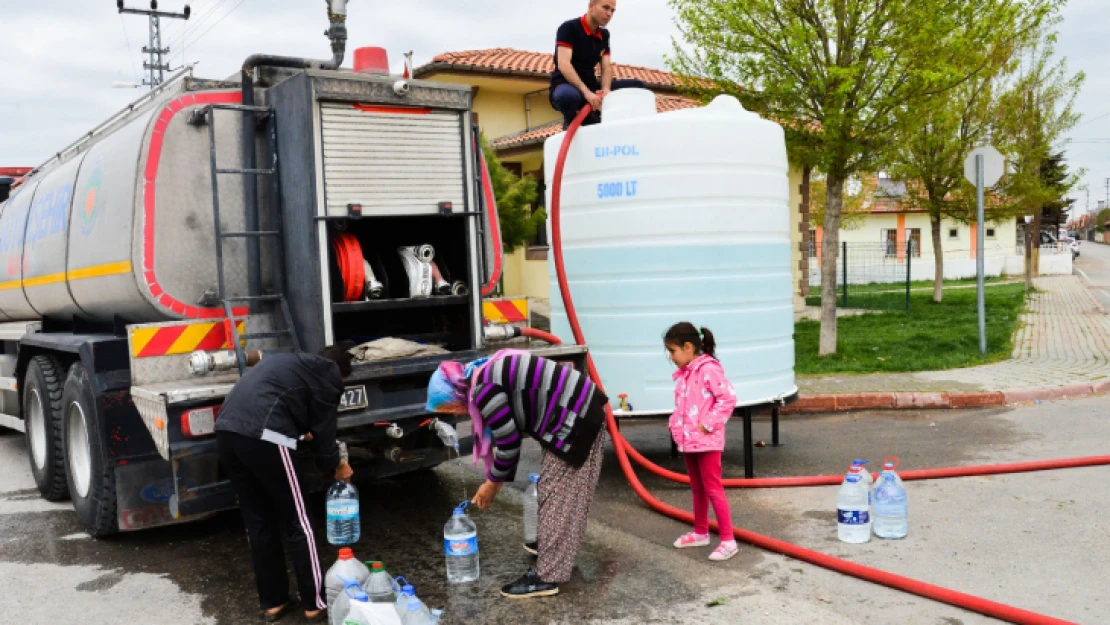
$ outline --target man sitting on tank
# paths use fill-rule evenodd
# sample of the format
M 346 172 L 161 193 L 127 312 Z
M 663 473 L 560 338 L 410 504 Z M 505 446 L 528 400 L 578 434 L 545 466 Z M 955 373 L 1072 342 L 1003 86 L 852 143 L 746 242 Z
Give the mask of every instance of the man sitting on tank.
M 552 106 L 564 115 L 564 131 L 586 103 L 594 109 L 582 124 L 589 125 L 599 123 L 603 97 L 612 91 L 628 88 L 643 88 L 644 84 L 638 80 L 615 80 L 611 58 L 609 24 L 616 10 L 616 0 L 590 0 L 586 15 L 563 22 L 556 33 L 555 68 L 551 78 L 549 97 Z M 597 70 L 599 63 L 601 68 L 599 81 Z

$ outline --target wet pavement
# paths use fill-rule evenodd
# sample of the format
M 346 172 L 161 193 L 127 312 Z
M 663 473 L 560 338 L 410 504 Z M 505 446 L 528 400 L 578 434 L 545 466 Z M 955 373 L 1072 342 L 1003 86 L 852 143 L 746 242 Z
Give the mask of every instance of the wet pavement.
M 673 550 L 669 545 L 686 527 L 649 511 L 628 488 L 610 445 L 585 544 L 572 579 L 555 598 L 521 601 L 502 600 L 497 588 L 520 574 L 533 562 L 521 549 L 520 490 L 505 489 L 490 512 L 477 512 L 483 578 L 472 585 L 450 586 L 445 583 L 441 528 L 455 505 L 482 482 L 467 457 L 429 471 L 362 485 L 362 540 L 353 547 L 359 558 L 384 560 L 392 574 L 405 576 L 429 605 L 446 609 L 448 623 L 720 623 L 852 623 L 856 622 L 972 624 L 996 621 L 849 578 L 747 546 L 727 564 L 707 562 L 708 549 Z M 1110 607 L 1099 586 L 1109 568 L 1104 531 L 1110 492 L 1103 467 L 1023 475 L 911 483 L 911 537 L 850 547 L 835 540 L 835 488 L 729 491 L 735 525 L 856 561 L 1083 623 L 1106 622 Z M 224 625 L 259 622 L 245 533 L 237 513 L 223 513 L 205 521 L 94 540 L 83 535 L 67 502 L 52 504 L 39 499 L 30 479 L 22 434 L 0 433 L 0 586 L 28 590 L 0 596 L 0 623 L 27 625 L 63 622 L 62 614 L 79 614 L 84 624 Z M 1110 404 L 1105 397 L 1009 409 L 939 412 L 860 413 L 783 419 L 783 447 L 756 448 L 756 472 L 761 476 L 839 473 L 855 457 L 899 456 L 905 469 L 1101 454 L 1110 435 Z M 683 470 L 681 458 L 672 459 L 663 423 L 625 423 L 622 431 L 643 454 L 667 468 Z M 639 472 L 646 486 L 664 501 L 689 509 L 688 489 Z M 725 455 L 725 475 L 742 476 L 743 454 L 737 426 Z M 528 446 L 515 487 L 523 489 L 526 472 L 539 469 L 539 450 Z M 325 569 L 336 551 L 318 536 Z M 756 419 L 755 435 L 770 440 L 769 424 Z M 322 499 L 309 504 L 322 513 Z

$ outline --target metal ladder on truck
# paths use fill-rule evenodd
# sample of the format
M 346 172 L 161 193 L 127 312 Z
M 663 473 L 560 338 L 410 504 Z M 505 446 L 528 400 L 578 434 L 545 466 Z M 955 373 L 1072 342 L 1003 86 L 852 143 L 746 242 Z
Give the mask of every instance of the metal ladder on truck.
M 301 347 L 292 318 L 288 302 L 280 288 L 284 283 L 280 180 L 277 146 L 276 117 L 275 111 L 271 107 L 230 104 L 211 104 L 197 111 L 190 122 L 196 125 L 207 125 L 209 134 L 214 223 L 218 280 L 218 299 L 225 311 L 227 332 L 235 351 L 240 375 L 244 375 L 247 363 L 244 342 L 252 340 L 275 339 L 285 343 L 277 351 L 299 351 Z M 271 156 L 271 165 L 269 169 L 225 168 L 219 167 L 217 161 L 215 119 L 217 110 L 243 112 L 244 123 L 254 125 L 261 116 L 266 121 L 268 146 Z M 269 217 L 274 229 L 270 230 L 251 229 L 252 219 L 245 219 L 246 229 L 242 231 L 224 231 L 220 219 L 219 179 L 220 175 L 236 175 L 244 177 L 244 185 L 257 185 L 257 176 L 268 176 L 273 184 L 274 196 Z M 247 243 L 247 255 L 248 295 L 227 296 L 223 246 L 227 239 L 244 239 Z M 255 291 L 258 287 L 257 280 L 251 278 L 260 272 L 259 244 L 264 240 L 271 242 L 275 292 L 264 294 Z M 247 318 L 254 311 L 265 312 L 268 307 L 273 317 L 282 316 L 285 328 L 270 331 L 239 333 L 238 322 Z M 245 210 L 258 212 L 257 188 L 247 195 L 255 201 L 245 201 Z M 248 315 L 236 315 L 236 304 L 246 304 Z M 250 143 L 243 146 L 244 151 L 255 150 L 252 131 Z

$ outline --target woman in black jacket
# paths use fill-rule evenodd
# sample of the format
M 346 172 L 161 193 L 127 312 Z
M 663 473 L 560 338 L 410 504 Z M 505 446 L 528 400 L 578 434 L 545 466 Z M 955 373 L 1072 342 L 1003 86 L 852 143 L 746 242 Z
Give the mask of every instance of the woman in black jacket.
M 313 620 L 324 618 L 323 574 L 305 501 L 301 468 L 290 451 L 298 449 L 298 443 L 309 442 L 314 446 L 317 466 L 327 474 L 332 472 L 337 480 L 349 480 L 354 473 L 346 461 L 342 461 L 336 440 L 337 410 L 343 390 L 343 380 L 351 374 L 351 355 L 339 347 L 330 347 L 317 354 L 268 354 L 236 383 L 224 402 L 215 427 L 220 461 L 238 496 L 241 513 L 246 526 L 261 608 L 266 621 L 277 621 L 295 608 L 290 598 L 282 539 L 289 545 L 306 618 Z

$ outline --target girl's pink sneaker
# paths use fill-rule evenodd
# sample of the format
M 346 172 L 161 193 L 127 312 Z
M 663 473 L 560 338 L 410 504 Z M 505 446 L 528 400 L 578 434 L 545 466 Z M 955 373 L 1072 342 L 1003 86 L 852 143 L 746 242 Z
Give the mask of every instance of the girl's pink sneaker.
M 736 556 L 739 550 L 734 540 L 730 542 L 723 542 L 713 551 L 709 557 L 710 560 L 715 561 L 724 561 Z
M 710 544 L 709 535 L 704 535 L 700 536 L 692 532 L 680 536 L 674 543 L 674 547 L 680 549 L 684 548 L 701 547 L 707 546 Z

